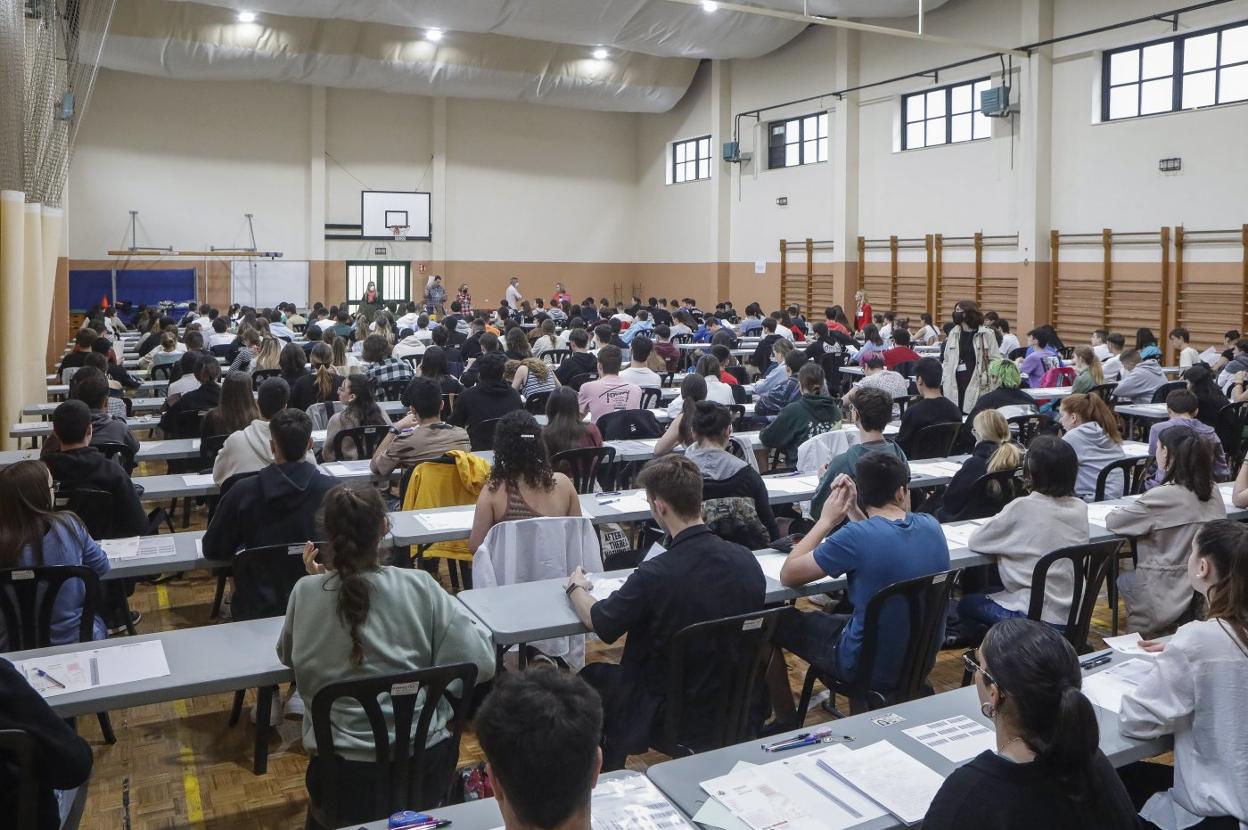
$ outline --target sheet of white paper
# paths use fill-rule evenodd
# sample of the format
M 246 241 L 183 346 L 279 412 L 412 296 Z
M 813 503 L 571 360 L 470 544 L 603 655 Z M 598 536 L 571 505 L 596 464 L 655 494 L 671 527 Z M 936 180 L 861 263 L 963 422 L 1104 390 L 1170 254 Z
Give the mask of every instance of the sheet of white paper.
M 903 730 L 904 733 L 952 762 L 959 763 L 975 757 L 985 750 L 995 751 L 996 747 L 995 733 L 992 729 L 966 716 L 959 715 L 950 718 Z
M 1104 644 L 1113 650 L 1128 654 L 1148 654 L 1138 645 L 1142 638 L 1138 632 L 1116 636 L 1104 638 Z
M 142 538 L 139 544 L 137 555 L 141 558 L 156 558 L 177 555 L 176 541 L 169 535 L 162 536 L 151 536 Z
M 819 818 L 820 825 L 828 830 L 842 830 L 886 815 L 886 811 L 834 773 L 830 762 L 834 758 L 852 751 L 846 746 L 839 743 L 827 747 L 781 760 L 765 767 L 768 773 L 781 770 L 800 786 L 794 787 L 781 785 L 788 796 L 801 806 L 804 811 Z
M 1134 441 L 1124 441 L 1121 446 L 1124 452 L 1128 457 L 1145 456 L 1149 455 L 1147 443 Z
M 720 828 L 724 830 L 749 830 L 749 826 L 736 817 L 720 802 L 714 798 L 708 798 L 691 819 L 700 824 Z M 738 761 L 730 772 L 734 773 L 741 770 L 754 768 L 754 764 L 743 761 Z
M 181 476 L 186 487 L 198 487 L 211 485 L 215 482 L 211 473 L 207 474 L 194 474 Z
M 884 740 L 855 751 L 829 756 L 828 764 L 847 781 L 906 824 L 913 824 L 922 820 L 944 779 L 934 771 L 888 741 Z
M 776 781 L 766 766 L 735 770 L 727 775 L 701 782 L 703 790 L 720 802 L 737 818 L 754 830 L 819 830 L 824 826 L 818 819 L 807 812 L 786 790 L 793 788 L 783 786 L 784 780 Z M 796 781 L 785 776 L 792 784 Z
M 1218 489 L 1221 494 L 1224 504 L 1228 507 L 1232 507 L 1232 500 L 1234 484 L 1232 481 L 1218 486 Z
M 600 781 L 593 793 L 591 827 L 595 830 L 693 830 L 683 815 L 647 777 L 638 776 L 617 780 Z
M 649 561 L 654 558 L 665 552 L 667 549 L 657 542 L 654 542 L 645 557 L 643 561 Z
M 74 652 L 20 661 L 15 664 L 35 689 L 46 698 L 101 686 L 113 685 L 164 676 L 170 674 L 162 643 L 158 640 Z M 50 677 L 43 677 L 37 671 L 41 669 Z
M 311 434 L 312 440 L 317 444 L 323 444 L 326 438 L 327 430 L 314 430 Z
M 1104 527 L 1106 518 L 1118 505 L 1103 502 L 1093 503 L 1088 505 L 1088 519 L 1090 524 L 1096 525 Z
M 599 576 L 595 577 L 591 575 L 590 580 L 592 584 L 591 594 L 595 599 L 600 601 L 606 599 L 622 587 L 626 578 L 606 578 Z
M 428 513 L 420 516 L 421 521 L 432 530 L 467 530 L 471 528 L 474 514 L 472 510 L 441 513 Z
M 1153 666 L 1152 660 L 1132 659 L 1112 666 L 1108 669 L 1084 677 L 1082 685 L 1083 694 L 1095 705 L 1116 713 L 1120 712 L 1122 696 L 1133 690 Z
M 139 554 L 140 536 L 118 539 L 100 540 L 99 544 L 109 559 L 114 560 L 137 558 Z
M 922 476 L 938 478 L 951 477 L 960 471 L 962 465 L 952 462 L 916 462 L 910 464 L 911 477 Z
M 203 541 L 202 537 L 195 540 L 195 546 L 196 552 L 198 556 L 203 556 Z
M 649 504 L 643 493 L 638 493 L 629 495 L 611 498 L 599 502 L 599 504 L 615 512 L 622 513 L 649 512 Z
M 151 640 L 142 642 L 98 649 L 95 655 L 98 669 L 98 685 L 104 686 L 136 681 L 151 678 L 166 676 L 170 673 L 162 642 L 158 640 Z
M 983 523 L 978 521 L 954 524 L 946 524 L 941 526 L 948 545 L 951 549 L 968 547 L 971 534 Z
M 779 582 L 780 578 L 780 572 L 788 556 L 778 554 L 758 555 L 757 560 L 765 576 L 775 581 Z
M 161 440 L 153 440 L 151 441 L 146 441 L 142 442 L 142 449 L 147 452 L 150 452 L 160 448 L 166 442 Z M 199 449 L 196 445 L 198 443 L 198 439 L 196 439 L 191 445 L 192 449 Z
M 817 490 L 819 483 L 819 477 L 814 475 L 807 476 L 794 476 L 772 477 L 765 478 L 764 481 L 769 491 L 788 493 L 812 493 Z

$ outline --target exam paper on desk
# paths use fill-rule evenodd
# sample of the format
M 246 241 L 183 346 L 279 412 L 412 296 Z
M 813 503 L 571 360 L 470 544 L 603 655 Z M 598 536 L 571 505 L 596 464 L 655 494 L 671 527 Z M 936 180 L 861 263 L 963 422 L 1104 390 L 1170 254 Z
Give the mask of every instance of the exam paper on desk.
M 474 511 L 468 510 L 445 513 L 433 513 L 421 515 L 420 519 L 430 530 L 469 530 L 472 525 Z
M 183 481 L 185 486 L 191 487 L 212 485 L 214 482 L 213 475 L 209 473 L 207 474 L 195 474 L 182 476 Z
M 829 757 L 827 763 L 847 782 L 906 824 L 913 824 L 923 819 L 931 803 L 944 780 L 942 776 L 885 739 L 863 748 Z
M 644 493 L 639 493 L 599 501 L 599 505 L 606 507 L 615 512 L 623 513 L 646 512 L 650 510 L 649 503 L 646 499 Z
M 970 760 L 986 750 L 996 751 L 996 736 L 993 730 L 969 717 L 959 715 L 950 718 L 903 730 L 903 733 L 954 763 L 959 763 Z
M 19 661 L 14 664 L 41 695 L 51 697 L 92 688 L 120 684 L 169 675 L 170 673 L 162 642 L 157 639 L 143 642 L 66 653 Z M 37 673 L 40 668 L 65 687 Z
M 1112 666 L 1106 670 L 1085 676 L 1082 683 L 1082 692 L 1094 705 L 1115 713 L 1120 713 L 1122 697 L 1127 693 L 1134 690 L 1145 676 L 1152 670 L 1154 664 L 1152 660 L 1135 658 Z
M 763 479 L 768 490 L 786 493 L 809 493 L 815 491 L 819 486 L 819 476 L 781 476 L 779 477 L 768 477 Z

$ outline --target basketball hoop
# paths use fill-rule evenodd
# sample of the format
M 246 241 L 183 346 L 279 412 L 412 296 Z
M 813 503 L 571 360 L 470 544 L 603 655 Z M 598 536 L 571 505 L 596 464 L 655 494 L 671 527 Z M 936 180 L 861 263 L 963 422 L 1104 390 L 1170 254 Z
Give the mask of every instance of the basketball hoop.
M 406 241 L 407 238 L 406 233 L 409 227 L 408 225 L 394 225 L 389 227 L 393 234 L 394 241 L 399 242 Z

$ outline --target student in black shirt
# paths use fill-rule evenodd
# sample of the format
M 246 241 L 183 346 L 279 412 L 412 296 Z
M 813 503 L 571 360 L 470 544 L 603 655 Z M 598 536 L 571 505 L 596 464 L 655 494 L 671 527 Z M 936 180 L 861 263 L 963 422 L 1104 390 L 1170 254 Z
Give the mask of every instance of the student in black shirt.
M 57 370 L 57 374 L 63 380 L 64 370 L 68 368 L 79 368 L 84 365 L 85 355 L 92 351 L 92 345 L 99 336 L 92 328 L 82 328 L 75 334 L 75 344 L 72 351 L 63 358 Z
M 665 307 L 666 303 L 666 299 L 655 300 L 655 298 L 650 298 L 649 304 L 651 313 L 655 326 L 662 325 L 671 326 L 673 321 L 672 315 Z
M 482 348 L 480 344 L 480 339 L 485 333 L 485 325 L 483 321 L 478 318 L 473 320 L 470 324 L 470 328 L 471 332 L 467 338 L 460 347 L 461 351 L 461 356 L 464 361 L 472 360 L 478 358 L 482 352 Z
M 477 340 L 478 352 L 473 364 L 460 374 L 460 382 L 465 387 L 475 386 L 478 381 L 480 360 L 487 355 L 497 353 L 500 348 L 500 342 L 498 336 L 485 331 Z M 461 350 L 461 357 L 464 355 Z M 470 339 L 469 344 L 473 343 Z
M 930 806 L 922 827 L 926 830 L 1046 830 L 1053 827 L 1089 830 L 1131 830 L 1138 826 L 1136 812 L 1112 765 L 1099 749 L 1098 721 L 1091 702 L 1080 692 L 1082 677 L 1077 655 L 1062 635 L 1049 625 L 1022 618 L 1001 621 L 992 627 L 977 652 L 969 651 L 963 658 L 974 677 L 983 715 L 991 720 L 996 734 L 996 752 L 986 751 L 952 773 L 944 782 Z
M 745 547 L 720 539 L 702 522 L 702 476 L 694 462 L 677 455 L 667 455 L 648 463 L 637 478 L 651 504 L 654 519 L 666 533 L 665 552 L 641 564 L 618 591 L 605 600 L 596 601 L 590 593 L 591 585 L 584 570 L 578 567 L 567 583 L 568 598 L 581 622 L 609 645 L 627 634 L 620 665 L 594 662 L 580 673 L 604 697 L 604 769 L 621 769 L 628 755 L 646 751 L 662 735 L 664 703 L 669 684 L 667 645 L 676 633 L 693 623 L 756 611 L 764 607 L 766 580 L 754 555 Z M 711 648 L 687 654 L 686 673 L 687 688 L 679 742 L 695 750 L 706 745 L 722 693 L 714 667 L 718 656 Z
M 478 381 L 476 385 L 465 390 L 457 399 L 453 414 L 448 421 L 452 424 L 470 429 L 479 422 L 502 417 L 509 412 L 523 408 L 523 402 L 519 393 L 502 379 L 507 358 L 496 352 L 482 356 L 474 365 L 478 373 Z
M 181 413 L 204 411 L 213 409 L 220 405 L 221 389 L 218 382 L 221 374 L 221 367 L 216 358 L 209 355 L 200 357 L 195 366 L 194 374 L 199 383 L 199 387 L 179 396 L 169 407 L 161 417 L 160 426 L 166 437 L 175 433 Z
M 943 366 L 935 358 L 925 358 L 917 362 L 915 369 L 915 382 L 921 398 L 909 405 L 902 419 L 896 441 L 909 457 L 914 457 L 917 446 L 914 439 L 923 427 L 935 424 L 962 422 L 962 413 L 956 403 L 944 397 L 942 389 Z
M 588 374 L 592 375 L 597 373 L 597 360 L 595 356 L 587 351 L 589 340 L 587 331 L 583 329 L 575 329 L 569 333 L 568 344 L 571 352 L 557 368 L 555 374 L 561 385 L 567 385 L 572 378 L 579 374 Z
M 992 391 L 980 395 L 975 406 L 966 418 L 971 423 L 979 413 L 987 409 L 997 409 L 1014 406 L 1026 406 L 1034 408 L 1036 400 L 1021 389 L 1021 374 L 1017 365 L 1013 361 L 1003 358 L 992 361 L 988 370 L 989 378 L 994 387 Z

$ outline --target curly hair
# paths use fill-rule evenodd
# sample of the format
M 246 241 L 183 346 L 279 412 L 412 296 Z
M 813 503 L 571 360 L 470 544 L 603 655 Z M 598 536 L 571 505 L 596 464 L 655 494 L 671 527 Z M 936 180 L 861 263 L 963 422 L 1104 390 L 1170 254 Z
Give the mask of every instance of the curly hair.
M 553 471 L 550 463 L 548 450 L 540 428 L 532 414 L 522 410 L 515 410 L 503 416 L 497 424 L 494 442 L 494 460 L 489 479 L 490 491 L 496 491 L 501 484 L 516 488 L 522 481 L 532 487 L 548 491 L 554 487 Z

